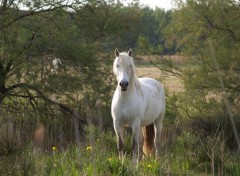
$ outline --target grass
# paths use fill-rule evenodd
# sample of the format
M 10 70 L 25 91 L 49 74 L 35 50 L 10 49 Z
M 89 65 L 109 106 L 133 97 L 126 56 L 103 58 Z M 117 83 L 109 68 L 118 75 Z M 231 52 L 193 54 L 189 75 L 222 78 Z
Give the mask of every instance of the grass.
M 1 156 L 0 161 L 0 175 L 45 175 L 56 176 L 69 175 L 73 176 L 86 175 L 92 176 L 93 175 L 103 176 L 138 175 L 142 176 L 153 175 L 211 175 L 211 163 L 208 159 L 201 163 L 199 158 L 200 154 L 196 151 L 202 150 L 203 146 L 197 146 L 200 147 L 196 150 L 196 145 L 199 141 L 198 137 L 189 132 L 184 132 L 174 140 L 174 143 L 170 144 L 166 148 L 166 144 L 163 144 L 161 158 L 157 160 L 153 158 L 146 158 L 138 163 L 138 167 L 134 167 L 131 163 L 130 138 L 128 134 L 125 142 L 126 154 L 123 161 L 118 160 L 118 155 L 115 135 L 111 132 L 103 132 L 100 134 L 96 134 L 94 142 L 92 139 L 86 139 L 79 148 L 75 145 L 70 145 L 65 149 L 54 146 L 47 150 L 42 150 L 32 144 L 20 152 L 5 156 Z M 238 175 L 240 172 L 240 167 L 239 160 L 226 152 L 226 155 L 223 169 L 220 167 L 221 163 L 217 161 L 218 153 L 215 153 L 215 173 L 225 175 Z M 221 173 L 222 169 L 225 173 Z M 232 160 L 234 157 L 236 160 Z

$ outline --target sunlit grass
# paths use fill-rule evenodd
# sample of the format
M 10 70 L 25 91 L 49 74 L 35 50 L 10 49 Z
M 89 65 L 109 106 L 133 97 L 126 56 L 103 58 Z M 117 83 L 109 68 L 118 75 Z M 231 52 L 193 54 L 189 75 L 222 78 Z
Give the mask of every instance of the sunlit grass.
M 33 145 L 30 145 L 22 151 L 8 156 L 2 156 L 0 162 L 0 175 L 45 175 L 56 176 L 67 175 L 80 176 L 78 175 L 101 176 L 138 175 L 142 176 L 155 175 L 211 175 L 211 163 L 209 158 L 201 164 L 200 154 L 196 153 L 197 149 L 192 146 L 195 146 L 198 138 L 189 132 L 184 133 L 176 139 L 168 149 L 162 148 L 161 157 L 158 159 L 146 157 L 141 161 L 136 166 L 132 164 L 130 147 L 130 138 L 128 133 L 124 144 L 126 145 L 125 156 L 123 160 L 119 160 L 118 155 L 115 135 L 111 132 L 104 133 L 104 132 L 95 136 L 96 140 L 90 143 L 91 139 L 86 139 L 80 146 L 70 145 L 66 148 L 59 148 L 55 146 L 50 147 L 49 150 L 41 150 Z M 228 155 L 224 153 L 227 156 L 224 162 L 224 168 L 220 170 L 221 163 L 217 160 L 218 154 L 215 149 L 215 160 L 216 164 L 215 173 L 220 174 L 223 170 L 223 174 L 238 175 L 240 172 L 240 166 L 238 163 L 239 159 L 236 157 L 234 161 L 232 155 Z M 204 149 L 204 146 L 199 146 L 198 150 Z M 195 151 L 196 156 L 194 154 Z

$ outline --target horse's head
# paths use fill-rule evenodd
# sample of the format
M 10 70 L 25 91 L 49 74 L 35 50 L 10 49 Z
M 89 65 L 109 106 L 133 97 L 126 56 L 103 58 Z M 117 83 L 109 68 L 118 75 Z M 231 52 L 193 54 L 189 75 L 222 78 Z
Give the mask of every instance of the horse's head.
M 132 58 L 132 52 L 131 48 L 128 52 L 129 53 L 119 53 L 119 52 L 116 48 L 115 50 L 115 55 L 116 57 L 113 65 L 113 69 L 114 73 L 117 77 L 118 84 L 121 88 L 122 91 L 127 91 L 128 87 L 130 83 L 130 81 L 132 77 L 134 64 Z

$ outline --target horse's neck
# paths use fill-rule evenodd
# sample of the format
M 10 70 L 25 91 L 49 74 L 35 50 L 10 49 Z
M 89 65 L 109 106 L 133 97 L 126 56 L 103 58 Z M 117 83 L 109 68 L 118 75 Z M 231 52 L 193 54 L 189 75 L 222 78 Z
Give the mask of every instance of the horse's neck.
M 137 77 L 135 76 L 131 81 L 133 88 L 132 86 L 133 90 L 134 91 L 135 91 L 139 93 L 140 93 L 141 90 L 140 83 Z

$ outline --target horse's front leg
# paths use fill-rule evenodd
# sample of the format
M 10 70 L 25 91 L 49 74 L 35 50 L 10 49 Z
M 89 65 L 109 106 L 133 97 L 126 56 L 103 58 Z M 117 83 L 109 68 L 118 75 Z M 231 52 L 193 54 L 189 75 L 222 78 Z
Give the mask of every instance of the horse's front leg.
M 134 165 L 136 165 L 139 159 L 140 150 L 139 146 L 140 147 L 139 140 L 140 136 L 140 120 L 139 122 L 135 122 L 133 126 L 132 127 L 133 138 L 132 139 L 132 160 Z
M 143 139 L 143 135 L 141 127 L 140 126 L 139 138 L 138 142 L 139 141 L 138 151 L 139 155 L 139 160 L 142 160 L 143 158 L 143 141 L 144 143 Z
M 117 138 L 117 144 L 119 155 L 119 159 L 122 160 L 123 158 L 123 137 L 124 127 L 120 126 L 117 122 L 118 121 L 114 121 L 114 127 Z

